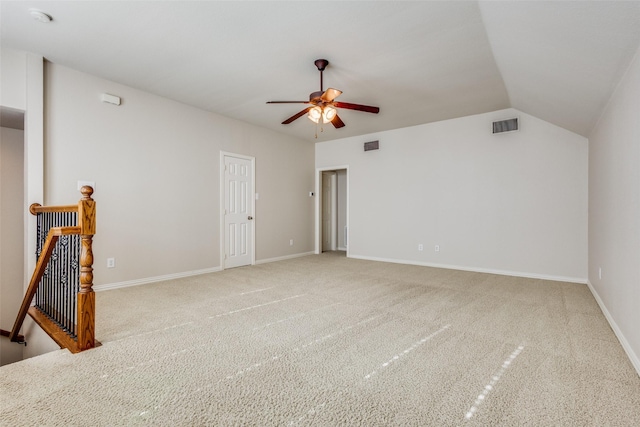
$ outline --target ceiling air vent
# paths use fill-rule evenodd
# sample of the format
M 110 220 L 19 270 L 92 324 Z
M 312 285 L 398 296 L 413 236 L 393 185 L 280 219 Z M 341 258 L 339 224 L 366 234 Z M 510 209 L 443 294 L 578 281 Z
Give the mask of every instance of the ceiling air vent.
M 493 122 L 493 134 L 508 132 L 518 131 L 519 128 L 518 123 L 518 118 L 506 119 L 508 120 L 497 121 Z

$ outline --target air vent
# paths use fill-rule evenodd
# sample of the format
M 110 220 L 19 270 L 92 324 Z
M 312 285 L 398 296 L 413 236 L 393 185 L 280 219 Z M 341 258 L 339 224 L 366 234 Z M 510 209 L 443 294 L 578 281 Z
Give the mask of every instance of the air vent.
M 506 119 L 508 120 L 497 121 L 493 122 L 493 134 L 518 131 L 519 128 L 518 123 L 518 118 Z
M 379 141 L 377 140 L 375 141 L 365 142 L 364 145 L 364 151 L 378 150 L 379 148 Z

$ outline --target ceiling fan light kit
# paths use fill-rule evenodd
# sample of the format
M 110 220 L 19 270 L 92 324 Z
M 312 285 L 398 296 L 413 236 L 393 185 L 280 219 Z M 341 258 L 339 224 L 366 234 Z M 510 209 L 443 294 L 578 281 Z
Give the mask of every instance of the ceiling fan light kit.
M 281 122 L 286 125 L 290 123 L 306 114 L 309 119 L 314 123 L 319 124 L 321 119 L 323 124 L 332 123 L 336 129 L 346 126 L 337 113 L 337 108 L 349 109 L 377 114 L 380 111 L 378 107 L 357 104 L 338 102 L 334 100 L 343 92 L 337 89 L 330 88 L 325 91 L 323 89 L 323 72 L 329 63 L 327 59 L 317 59 L 314 63 L 320 73 L 320 91 L 312 92 L 309 96 L 309 101 L 268 101 L 267 104 L 286 103 L 300 103 L 312 105 Z
M 321 117 L 324 124 L 330 123 L 334 119 L 337 114 L 337 110 L 330 105 L 322 107 L 318 106 L 313 107 L 309 110 L 308 117 L 311 121 L 318 124 Z
M 330 105 L 324 107 L 323 112 L 323 121 L 324 123 L 328 123 L 332 121 L 335 117 L 337 114 L 337 110 L 333 107 Z
M 308 117 L 312 122 L 317 123 L 318 123 L 320 118 L 322 115 L 322 111 L 321 107 L 317 106 L 313 107 L 309 110 Z

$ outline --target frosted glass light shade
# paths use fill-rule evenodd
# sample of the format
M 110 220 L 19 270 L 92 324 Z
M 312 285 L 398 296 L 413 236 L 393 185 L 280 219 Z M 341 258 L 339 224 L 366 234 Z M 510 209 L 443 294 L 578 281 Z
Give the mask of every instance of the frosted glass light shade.
M 312 122 L 318 123 L 320 118 L 322 117 L 322 110 L 320 107 L 316 106 L 309 110 L 308 117 Z
M 334 107 L 330 106 L 326 106 L 323 111 L 322 118 L 323 116 L 323 123 L 328 123 L 332 121 L 335 117 L 337 115 L 337 111 Z

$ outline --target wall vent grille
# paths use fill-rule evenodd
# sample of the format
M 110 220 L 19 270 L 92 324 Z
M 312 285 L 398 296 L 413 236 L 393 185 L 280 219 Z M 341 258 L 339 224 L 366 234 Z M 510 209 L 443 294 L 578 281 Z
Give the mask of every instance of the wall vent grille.
M 498 121 L 493 122 L 493 134 L 518 131 L 519 127 L 518 118 L 509 119 Z
M 379 148 L 379 141 L 377 140 L 375 141 L 365 142 L 364 145 L 364 151 L 378 150 Z

